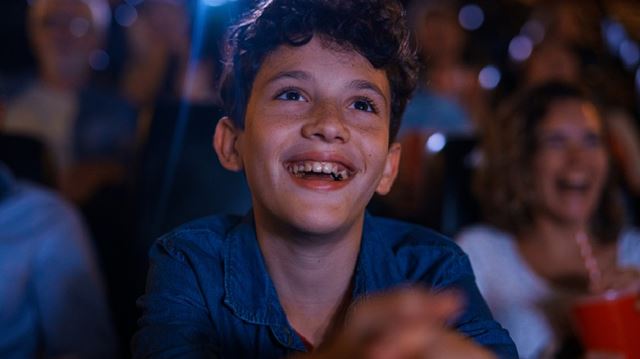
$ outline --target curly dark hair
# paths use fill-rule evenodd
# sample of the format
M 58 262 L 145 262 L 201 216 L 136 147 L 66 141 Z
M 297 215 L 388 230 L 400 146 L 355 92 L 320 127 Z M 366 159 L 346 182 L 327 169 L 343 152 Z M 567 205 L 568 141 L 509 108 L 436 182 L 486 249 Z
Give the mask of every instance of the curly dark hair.
M 238 126 L 243 127 L 246 107 L 256 75 L 266 56 L 281 45 L 302 46 L 306 44 L 315 36 L 335 44 L 342 49 L 355 51 L 367 59 L 375 68 L 384 70 L 390 83 L 392 107 L 390 117 L 390 141 L 394 140 L 400 125 L 403 111 L 416 85 L 417 77 L 417 65 L 414 46 L 411 46 L 410 34 L 406 24 L 402 6 L 394 0 L 274 0 L 264 2 L 251 12 L 230 30 L 226 45 L 226 60 L 220 86 L 220 95 L 226 115 L 230 116 Z
M 529 228 L 534 218 L 532 183 L 536 175 L 532 170 L 532 164 L 538 150 L 537 131 L 540 125 L 547 115 L 552 105 L 560 101 L 571 100 L 585 101 L 594 104 L 597 108 L 597 102 L 586 92 L 580 88 L 559 82 L 550 82 L 521 93 L 487 128 L 483 140 L 484 162 L 476 174 L 474 188 L 476 195 L 480 200 L 487 220 L 498 227 L 516 235 Z M 616 241 L 622 225 L 623 211 L 611 158 L 609 162 L 609 171 L 597 209 L 591 221 L 591 228 L 597 239 L 602 242 Z M 606 123 L 602 121 L 605 139 L 607 135 Z M 610 157 L 610 146 L 606 146 Z

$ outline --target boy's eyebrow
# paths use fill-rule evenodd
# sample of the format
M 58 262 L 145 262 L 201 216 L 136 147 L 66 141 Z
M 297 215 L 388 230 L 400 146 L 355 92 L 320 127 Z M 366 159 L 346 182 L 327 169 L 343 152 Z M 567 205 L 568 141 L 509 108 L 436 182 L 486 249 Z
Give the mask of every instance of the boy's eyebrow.
M 311 78 L 311 77 L 307 72 L 301 71 L 283 71 L 276 74 L 270 78 L 267 82 L 271 82 L 284 78 L 291 78 L 301 80 L 307 80 Z
M 382 90 L 378 86 L 373 83 L 369 81 L 363 80 L 354 80 L 349 83 L 349 87 L 365 90 L 370 90 L 376 93 L 387 102 L 387 99 Z

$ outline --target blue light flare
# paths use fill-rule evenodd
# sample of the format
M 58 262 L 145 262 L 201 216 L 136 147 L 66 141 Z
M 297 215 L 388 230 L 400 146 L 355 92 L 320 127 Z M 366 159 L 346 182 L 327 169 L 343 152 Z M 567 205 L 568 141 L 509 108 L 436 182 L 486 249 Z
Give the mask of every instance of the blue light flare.
M 203 4 L 203 5 L 211 7 L 217 7 L 222 6 L 230 2 L 238 1 L 236 0 L 201 0 Z

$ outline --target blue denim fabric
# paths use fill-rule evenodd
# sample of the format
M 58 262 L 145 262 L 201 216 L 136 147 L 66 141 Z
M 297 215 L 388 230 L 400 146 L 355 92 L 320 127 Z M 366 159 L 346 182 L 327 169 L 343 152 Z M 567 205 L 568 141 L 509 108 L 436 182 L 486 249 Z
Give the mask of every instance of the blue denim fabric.
M 301 339 L 290 325 L 278 299 L 274 285 L 267 272 L 257 241 L 252 217 L 213 216 L 188 224 L 160 238 L 150 251 L 151 264 L 147 281 L 147 293 L 137 302 L 143 311 L 139 330 L 133 340 L 133 350 L 135 358 L 280 358 L 305 349 Z M 476 286 L 474 277 L 466 255 L 450 240 L 422 227 L 366 215 L 363 236 L 354 278 L 353 299 L 408 283 L 421 283 L 434 289 L 454 288 L 466 294 L 467 308 L 454 325 L 457 329 L 492 350 L 502 358 L 517 358 L 515 346 L 507 333 L 492 317 Z

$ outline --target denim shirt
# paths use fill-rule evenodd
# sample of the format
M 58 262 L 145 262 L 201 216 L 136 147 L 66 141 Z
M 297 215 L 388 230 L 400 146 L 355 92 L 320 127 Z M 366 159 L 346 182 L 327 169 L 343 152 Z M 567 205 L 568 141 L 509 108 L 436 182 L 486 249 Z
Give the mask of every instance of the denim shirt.
M 288 322 L 272 281 L 269 276 L 257 241 L 252 217 L 213 216 L 188 224 L 160 238 L 150 251 L 150 264 L 146 293 L 137 303 L 144 311 L 139 323 L 140 328 L 133 339 L 134 358 L 282 358 L 293 353 L 306 351 L 303 342 Z M 501 358 L 517 358 L 516 349 L 507 332 L 494 320 L 479 292 L 467 257 L 452 241 L 422 227 L 401 222 L 366 215 L 361 246 L 355 269 L 352 298 L 358 298 L 407 283 L 420 283 L 436 290 L 455 288 L 466 295 L 466 308 L 455 324 L 455 328 L 496 353 Z

